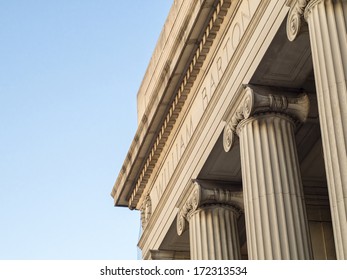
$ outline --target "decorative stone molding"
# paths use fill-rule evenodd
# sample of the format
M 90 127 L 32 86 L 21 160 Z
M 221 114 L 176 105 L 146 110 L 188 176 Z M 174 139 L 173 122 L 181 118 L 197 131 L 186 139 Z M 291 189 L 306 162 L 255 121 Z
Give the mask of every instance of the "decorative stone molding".
M 169 136 L 179 114 L 187 98 L 191 88 L 205 60 L 206 56 L 209 51 L 226 14 L 231 4 L 231 0 L 220 0 L 216 3 L 215 7 L 205 31 L 202 36 L 200 41 L 196 43 L 197 47 L 195 52 L 178 89 L 172 102 L 166 117 L 163 122 L 152 147 L 143 166 L 142 171 L 136 179 L 136 183 L 133 190 L 128 203 L 128 207 L 135 210 L 145 187 L 150 177 L 150 175 L 158 159 Z M 116 195 L 113 191 L 112 196 Z
M 128 205 L 130 209 L 136 209 L 137 204 L 148 181 L 151 173 L 169 136 L 179 114 L 187 98 L 191 88 L 205 60 L 206 56 L 209 51 L 226 14 L 231 4 L 231 0 L 220 0 L 216 3 L 215 7 L 205 31 L 200 41 L 196 43 L 197 47 L 194 55 L 175 96 L 166 117 L 163 122 L 152 147 L 143 166 L 142 171 L 136 180 L 136 184 L 132 192 Z
M 294 41 L 295 39 L 302 30 L 304 26 L 307 27 L 306 23 L 304 21 L 304 12 L 307 5 L 310 0 L 287 0 L 286 5 L 290 7 L 290 8 L 287 19 L 287 36 L 289 40 L 290 41 Z
M 205 207 L 211 205 L 222 205 L 231 209 L 235 213 L 237 217 L 242 213 L 241 206 L 243 203 L 243 197 L 242 193 L 234 190 L 219 186 L 215 187 L 205 186 L 197 181 L 195 181 L 190 195 L 180 211 L 179 212 L 177 218 L 177 231 L 178 235 L 182 235 L 182 234 L 187 228 L 187 223 L 190 219 L 191 215 L 201 207 Z
M 140 210 L 141 210 L 141 221 L 142 229 L 146 229 L 145 228 L 151 216 L 152 212 L 152 205 L 150 196 L 148 195 L 144 201 L 143 202 L 142 206 Z
M 279 95 L 274 94 L 273 90 L 266 88 L 251 86 L 247 86 L 244 92 L 244 96 L 237 109 L 230 121 L 226 124 L 223 135 L 223 145 L 226 152 L 230 151 L 233 145 L 235 137 L 237 133 L 237 127 L 241 120 L 247 119 L 255 115 L 271 112 L 274 113 L 280 113 L 288 115 L 296 121 L 305 122 L 309 111 L 309 99 L 307 94 L 302 94 L 299 96 L 293 96 L 293 94 Z

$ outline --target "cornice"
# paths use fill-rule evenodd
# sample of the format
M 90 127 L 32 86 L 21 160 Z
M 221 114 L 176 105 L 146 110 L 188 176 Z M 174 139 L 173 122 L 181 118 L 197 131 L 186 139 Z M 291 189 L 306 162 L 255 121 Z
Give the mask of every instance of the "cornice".
M 174 91 L 185 68 L 186 58 L 191 56 L 191 52 L 196 48 L 194 41 L 197 34 L 192 31 L 198 29 L 202 22 L 196 19 L 204 15 L 204 11 L 209 10 L 208 5 L 217 0 L 206 0 L 202 1 L 196 0 L 191 1 L 175 0 L 163 28 L 142 82 L 138 94 L 138 103 L 139 101 L 139 96 L 144 94 L 150 97 L 144 113 L 139 113 L 140 117 L 137 130 L 128 152 L 113 188 L 111 194 L 114 199 L 115 206 L 128 206 L 129 197 L 145 164 L 151 148 L 159 131 L 159 126 L 162 122 L 171 101 Z M 194 35 L 189 35 L 190 30 Z
M 143 161 L 143 168 L 136 167 L 141 171 L 133 180 L 126 182 L 128 180 L 123 178 L 123 187 L 126 184 L 131 184 L 130 190 L 132 190 L 129 200 L 128 207 L 134 209 L 138 207 L 138 203 L 145 187 L 150 177 L 152 171 L 159 157 L 175 123 L 189 93 L 194 81 L 197 76 L 216 35 L 216 34 L 219 29 L 227 10 L 231 3 L 231 0 L 218 0 L 215 4 L 206 28 L 200 39 L 196 44 L 196 49 L 194 54 L 191 59 L 189 66 L 188 66 L 176 93 L 173 98 L 167 113 L 155 138 L 154 139 L 147 157 Z M 116 182 L 112 195 L 115 199 L 117 205 L 116 188 L 121 187 L 122 183 Z M 123 174 L 119 174 L 123 177 L 127 175 L 123 169 Z
M 227 10 L 231 3 L 231 0 L 219 0 L 216 6 L 203 35 L 199 43 L 197 43 L 198 47 L 190 63 L 185 75 L 177 92 L 159 132 L 153 145 L 150 153 L 135 186 L 129 201 L 129 208 L 135 208 L 149 179 L 151 171 L 154 167 L 159 157 L 167 139 L 186 100 L 194 81 L 197 76 L 216 35 L 216 34 L 219 29 Z

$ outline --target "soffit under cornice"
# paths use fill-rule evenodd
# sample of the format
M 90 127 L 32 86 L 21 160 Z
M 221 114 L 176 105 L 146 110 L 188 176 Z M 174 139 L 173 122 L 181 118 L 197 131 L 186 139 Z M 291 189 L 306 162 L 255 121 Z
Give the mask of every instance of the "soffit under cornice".
M 182 1 L 181 10 L 188 9 L 184 14 L 185 20 L 175 20 L 170 31 L 175 34 L 176 45 L 169 46 L 161 44 L 163 54 L 159 58 L 153 75 L 157 75 L 156 85 L 151 88 L 151 100 L 147 106 L 128 153 L 111 194 L 114 199 L 115 205 L 134 208 L 156 162 L 186 98 L 212 42 L 226 13 L 226 9 L 230 6 L 231 0 L 207 0 L 203 1 L 192 1 L 196 4 L 188 6 L 187 1 Z M 144 79 L 145 81 L 150 74 L 148 70 Z M 144 81 L 143 83 L 140 90 L 144 88 Z M 132 202 L 129 205 L 129 198 Z M 150 82 L 147 87 L 150 88 Z

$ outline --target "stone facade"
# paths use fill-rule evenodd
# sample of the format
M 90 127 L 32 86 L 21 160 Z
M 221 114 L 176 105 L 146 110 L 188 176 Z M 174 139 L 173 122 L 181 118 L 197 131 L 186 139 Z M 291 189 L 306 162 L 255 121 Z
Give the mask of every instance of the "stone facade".
M 189 0 L 175 0 L 166 22 L 138 93 L 138 129 L 111 194 L 116 206 L 124 206 L 141 211 L 142 233 L 138 245 L 142 251 L 142 259 L 347 259 L 347 93 L 346 89 L 347 63 L 347 0 Z

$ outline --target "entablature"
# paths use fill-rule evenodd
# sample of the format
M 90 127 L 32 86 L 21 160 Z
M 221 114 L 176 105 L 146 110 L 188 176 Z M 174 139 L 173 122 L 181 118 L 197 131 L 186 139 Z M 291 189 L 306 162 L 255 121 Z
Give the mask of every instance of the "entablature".
M 165 50 L 170 54 L 161 55 L 153 74 L 160 86 L 156 87 L 149 87 L 151 94 L 150 101 L 146 108 L 128 153 L 111 194 L 114 199 L 115 205 L 122 206 L 127 206 L 132 209 L 140 207 L 138 203 L 143 190 L 158 159 L 166 141 L 199 71 L 226 13 L 227 8 L 231 5 L 231 0 L 206 0 L 204 1 L 194 1 L 194 4 L 181 3 L 181 9 L 186 9 L 187 13 L 179 13 L 186 15 L 183 21 L 174 20 L 172 28 L 177 45 L 165 46 Z M 158 67 L 163 60 L 167 61 L 164 68 Z M 148 78 L 149 73 L 147 71 L 144 81 Z M 156 75 L 156 71 L 160 72 L 161 76 Z M 144 82 L 139 91 L 144 89 Z

